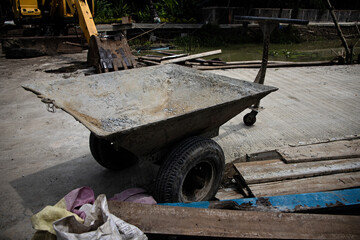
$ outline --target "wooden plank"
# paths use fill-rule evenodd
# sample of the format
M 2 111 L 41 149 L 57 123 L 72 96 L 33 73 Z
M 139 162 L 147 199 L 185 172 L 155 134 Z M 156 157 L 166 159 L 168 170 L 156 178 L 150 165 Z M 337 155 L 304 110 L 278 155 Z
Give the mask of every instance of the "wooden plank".
M 154 51 L 161 54 L 166 55 L 173 55 L 173 53 L 183 52 L 182 51 L 184 50 L 176 49 L 168 49 L 166 50 L 161 50 L 163 51 L 155 50 L 151 50 L 149 51 Z
M 175 54 L 164 51 L 160 51 L 156 50 L 155 52 L 163 55 L 170 56 L 174 55 Z
M 261 65 L 261 62 L 263 61 L 257 60 L 252 60 L 248 61 L 235 61 L 223 62 L 227 65 L 247 65 L 252 64 L 257 65 L 255 64 Z M 268 61 L 268 64 L 287 64 L 292 63 L 294 62 L 284 61 Z M 204 61 L 206 61 L 205 59 Z
M 141 204 L 125 202 L 119 202 L 109 201 L 109 209 L 111 213 L 125 221 L 138 227 L 145 233 L 177 235 L 198 236 L 231 238 L 292 239 L 360 239 L 359 216 L 350 216 L 311 214 L 279 213 L 229 210 L 191 208 Z
M 203 65 L 212 66 L 219 66 L 219 65 L 221 66 L 226 64 L 227 63 L 221 60 L 215 59 L 211 60 L 206 60 L 203 62 L 202 63 Z
M 277 158 L 279 159 L 274 159 L 258 161 L 254 161 L 244 162 L 234 163 L 235 168 L 236 170 L 236 166 L 235 165 L 239 164 L 243 167 L 250 168 L 248 167 L 260 168 L 265 166 L 266 165 L 280 164 L 284 164 L 284 163 L 281 159 Z
M 161 57 L 159 56 L 160 57 L 150 56 L 139 56 L 138 59 L 140 60 L 144 60 L 155 61 L 159 62 L 161 61 Z
M 149 65 L 160 65 L 160 63 L 155 61 L 147 60 L 138 58 L 140 59 L 137 61 L 141 62 L 146 63 Z
M 270 68 L 289 67 L 293 67 L 298 66 L 296 67 L 303 66 L 316 66 L 329 65 L 334 63 L 327 61 L 316 61 L 314 62 L 298 62 L 278 63 L 269 63 L 267 67 Z M 229 64 L 217 66 L 195 66 L 193 67 L 199 70 L 213 70 L 224 69 L 243 68 L 256 68 L 260 66 L 262 64 L 253 63 L 249 63 L 251 64 Z
M 217 50 L 195 54 L 184 57 L 162 61 L 162 65 L 163 64 L 173 63 L 184 62 L 188 60 L 199 58 L 212 55 L 219 54 L 222 52 L 220 48 L 219 50 Z
M 311 161 L 328 160 L 335 159 L 356 158 L 360 158 L 360 139 L 349 140 L 337 141 L 325 143 L 316 144 L 294 147 L 289 147 L 276 150 L 281 155 L 285 162 L 290 163 L 294 163 Z
M 351 173 L 345 173 L 322 176 L 307 178 L 292 180 L 288 180 L 265 183 L 257 184 L 253 184 L 249 185 L 249 189 L 250 188 L 255 197 L 274 196 L 283 195 L 296 194 L 318 192 L 336 190 L 358 187 L 360 187 L 360 172 L 355 172 Z M 228 190 L 227 194 L 231 196 Z
M 246 160 L 247 162 L 260 161 L 269 160 L 280 159 L 281 157 L 277 151 L 275 150 L 270 150 L 272 151 L 256 152 L 258 153 L 247 154 L 246 156 Z
M 188 56 L 188 54 L 177 54 L 175 55 L 171 55 L 165 56 L 161 58 L 161 61 L 164 61 L 170 59 L 178 58 L 186 56 Z
M 261 65 L 259 64 L 250 64 L 246 65 L 229 65 L 211 66 L 204 66 L 202 65 L 198 66 L 194 65 L 193 68 L 195 68 L 199 70 L 213 70 L 226 69 L 243 68 L 257 68 Z
M 328 161 L 306 162 L 302 163 L 286 164 L 280 160 L 272 160 L 257 162 L 236 163 L 234 166 L 239 173 L 243 177 L 247 184 L 263 183 L 268 182 L 278 181 L 290 179 L 296 179 L 300 178 L 317 176 L 326 175 L 349 172 L 360 171 L 360 158 L 354 158 L 352 159 L 332 160 Z
M 263 62 L 260 60 L 251 60 L 249 61 L 230 61 L 225 63 L 228 65 L 239 65 L 256 64 L 260 64 Z M 286 63 L 284 64 L 288 63 L 292 63 L 288 61 L 268 61 L 268 64 L 275 64 Z
M 220 188 L 214 197 L 220 200 L 224 200 L 235 199 L 244 198 L 244 195 L 240 193 L 234 188 Z

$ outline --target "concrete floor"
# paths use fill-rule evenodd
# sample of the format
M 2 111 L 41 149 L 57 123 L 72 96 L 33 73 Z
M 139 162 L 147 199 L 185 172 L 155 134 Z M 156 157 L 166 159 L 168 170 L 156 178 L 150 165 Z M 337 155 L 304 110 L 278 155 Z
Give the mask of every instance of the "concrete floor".
M 218 141 L 223 147 L 228 160 L 249 153 L 269 150 L 288 145 L 293 145 L 323 141 L 329 139 L 355 135 L 360 133 L 360 65 L 347 66 L 302 67 L 294 68 L 273 68 L 267 70 L 265 83 L 279 88 L 277 92 L 272 93 L 260 103 L 265 109 L 258 114 L 257 121 L 253 127 L 246 127 L 242 122 L 243 113 L 231 120 L 221 128 Z M 254 80 L 258 69 L 235 69 L 223 71 L 213 71 L 217 73 L 250 81 Z
M 88 147 L 88 130 L 69 115 L 59 110 L 54 114 L 47 112 L 45 107 L 35 95 L 22 89 L 21 84 L 39 81 L 45 81 L 49 79 L 75 77 L 84 74 L 84 70 L 62 73 L 63 67 L 78 68 L 86 61 L 86 54 L 75 54 L 52 57 L 42 57 L 30 59 L 12 60 L 0 57 L 0 122 L 1 137 L 0 142 L 0 178 L 1 182 L 0 189 L 1 202 L 0 209 L 0 239 L 31 239 L 33 232 L 30 222 L 30 217 L 47 205 L 53 205 L 72 189 L 82 186 L 89 186 L 94 189 L 96 195 L 104 193 L 109 197 L 129 187 L 142 186 L 154 180 L 158 167 L 145 163 L 121 172 L 111 172 L 104 169 L 93 160 Z M 344 66 L 268 69 L 266 83 L 281 88 L 264 99 L 263 105 L 266 109 L 258 115 L 258 120 L 254 127 L 245 127 L 242 122 L 243 113 L 231 120 L 220 129 L 220 136 L 216 138 L 224 150 L 228 161 L 247 153 L 273 149 L 290 144 L 297 144 L 301 142 L 311 142 L 360 133 L 360 65 Z M 257 73 L 254 69 L 238 69 L 237 70 L 215 71 L 217 73 L 252 81 Z

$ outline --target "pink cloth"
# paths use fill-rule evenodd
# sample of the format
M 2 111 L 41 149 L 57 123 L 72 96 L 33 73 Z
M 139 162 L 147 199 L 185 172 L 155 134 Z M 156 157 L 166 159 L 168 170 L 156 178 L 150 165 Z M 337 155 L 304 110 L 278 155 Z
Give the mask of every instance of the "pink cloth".
M 141 188 L 131 188 L 126 190 L 125 190 L 118 194 L 116 194 L 110 199 L 109 200 L 119 201 L 130 202 L 140 203 L 147 204 L 155 204 L 157 203 L 153 197 L 151 195 L 147 194 L 147 191 Z
M 82 187 L 73 190 L 64 197 L 67 209 L 67 210 L 76 214 L 83 219 L 85 219 L 86 215 L 83 211 L 79 211 L 79 208 L 83 205 L 89 203 L 89 204 L 93 204 L 95 200 L 95 198 L 93 190 L 89 187 Z

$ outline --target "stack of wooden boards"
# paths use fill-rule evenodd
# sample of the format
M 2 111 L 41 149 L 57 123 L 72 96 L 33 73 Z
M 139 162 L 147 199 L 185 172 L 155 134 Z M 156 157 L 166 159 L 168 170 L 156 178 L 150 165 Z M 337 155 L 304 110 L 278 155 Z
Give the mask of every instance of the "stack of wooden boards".
M 326 191 L 360 187 L 360 139 L 345 140 L 337 141 L 277 149 L 270 154 L 269 152 L 249 155 L 246 162 L 235 163 L 234 166 L 238 174 L 233 176 L 238 184 L 238 191 L 242 194 L 231 192 L 218 194 L 219 198 L 224 199 L 247 197 L 256 197 L 284 195 Z
M 191 55 L 185 54 L 176 54 L 168 53 L 164 51 L 157 51 L 157 53 L 167 56 L 154 55 L 140 56 L 139 56 L 137 60 L 148 65 L 156 65 L 174 63 L 185 63 L 186 65 L 190 65 L 190 61 L 199 62 L 210 62 L 213 60 L 204 60 L 200 58 L 204 57 L 219 54 L 222 52 L 220 48 L 219 50 L 217 50 L 206 52 Z
M 157 51 L 155 52 L 162 55 L 154 55 L 138 56 L 137 59 L 138 62 L 148 65 L 156 65 L 172 63 L 176 63 L 185 65 L 200 70 L 232 69 L 233 68 L 260 68 L 261 64 L 261 61 L 240 61 L 226 62 L 219 59 L 206 60 L 201 58 L 222 53 L 221 49 L 216 50 L 189 55 L 190 54 L 173 54 L 168 52 L 162 51 Z M 332 63 L 327 61 L 309 62 L 294 62 L 272 61 L 268 61 L 268 67 L 289 67 L 315 65 L 328 65 Z M 160 56 L 165 55 L 167 56 Z

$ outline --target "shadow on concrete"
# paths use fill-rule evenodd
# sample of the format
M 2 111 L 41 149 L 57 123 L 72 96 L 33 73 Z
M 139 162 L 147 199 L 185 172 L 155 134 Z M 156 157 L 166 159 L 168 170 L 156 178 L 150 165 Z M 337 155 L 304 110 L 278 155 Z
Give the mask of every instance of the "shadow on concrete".
M 55 166 L 23 177 L 15 180 L 10 183 L 22 199 L 22 203 L 25 208 L 29 208 L 34 214 L 47 205 L 53 205 L 57 202 L 73 189 L 84 186 L 90 186 L 94 191 L 95 195 L 104 194 L 110 199 L 114 194 L 131 187 L 142 187 L 148 189 L 152 186 L 159 167 L 148 162 L 143 162 L 122 171 L 110 171 L 97 164 L 90 154 Z
M 222 125 L 221 127 L 224 131 L 220 134 L 218 136 L 219 139 L 223 139 L 223 138 L 227 137 L 235 132 L 240 132 L 242 128 L 248 129 L 252 127 L 253 126 L 247 126 L 241 121 L 240 123 L 228 125 Z
M 76 71 L 80 69 L 88 69 L 87 62 L 79 61 L 74 61 L 70 63 L 72 64 L 71 65 L 58 68 L 58 69 L 45 70 L 44 72 L 49 73 L 71 73 Z

